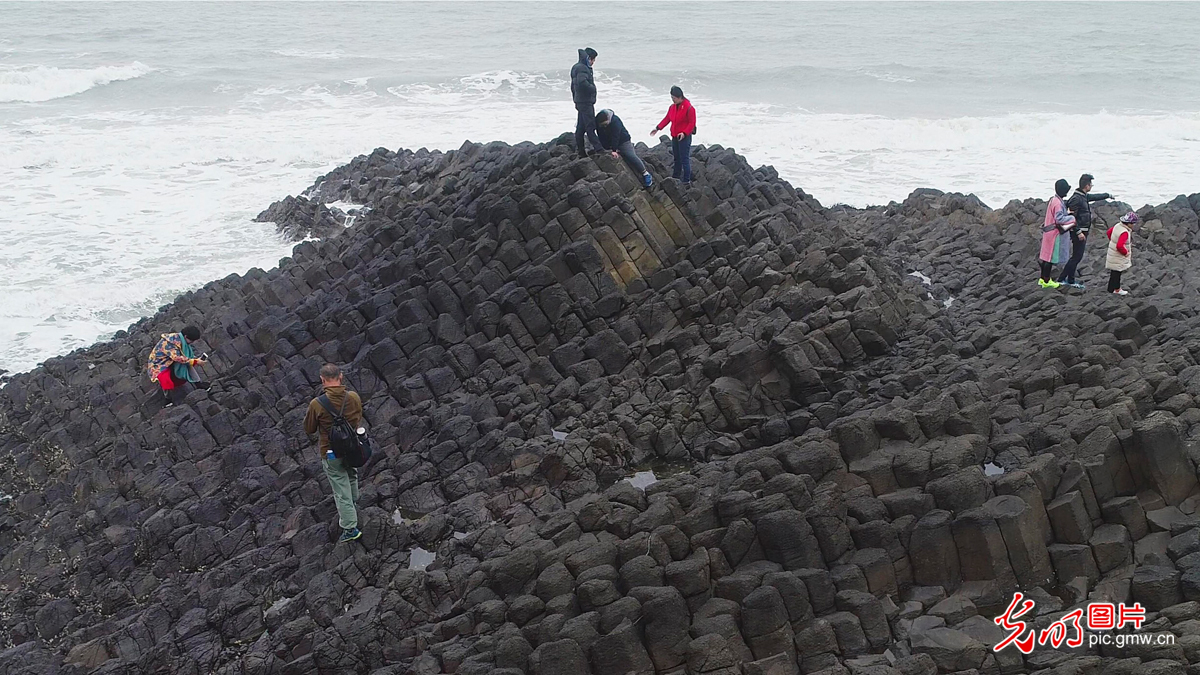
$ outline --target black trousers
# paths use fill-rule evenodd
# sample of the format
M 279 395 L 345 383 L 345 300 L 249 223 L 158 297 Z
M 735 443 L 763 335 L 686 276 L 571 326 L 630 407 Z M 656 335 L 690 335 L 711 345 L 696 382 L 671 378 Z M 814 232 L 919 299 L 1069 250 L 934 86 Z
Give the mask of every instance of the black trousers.
M 1110 274 L 1107 291 L 1111 292 L 1118 291 L 1121 287 L 1121 281 L 1122 271 L 1110 270 Z
M 594 152 L 603 152 L 604 149 L 599 140 L 596 131 L 594 104 L 576 103 L 577 114 L 577 123 L 575 134 L 577 152 L 580 157 L 586 156 L 584 141 L 585 135 L 590 142 Z
M 1074 283 L 1076 279 L 1076 274 L 1077 268 L 1081 261 L 1083 256 L 1086 244 L 1086 239 L 1081 239 L 1075 231 L 1071 230 L 1069 234 L 1072 244 L 1072 253 L 1057 281 L 1061 282 Z
M 1052 276 L 1053 263 L 1042 261 L 1040 261 L 1040 275 L 1042 281 L 1050 281 Z

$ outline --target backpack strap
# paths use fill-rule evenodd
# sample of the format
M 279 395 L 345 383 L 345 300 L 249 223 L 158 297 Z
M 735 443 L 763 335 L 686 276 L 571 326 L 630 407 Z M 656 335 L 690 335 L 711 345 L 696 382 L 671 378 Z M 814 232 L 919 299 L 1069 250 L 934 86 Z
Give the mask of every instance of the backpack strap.
M 341 413 L 344 409 L 345 400 L 343 401 L 342 408 L 337 412 L 333 411 L 332 404 L 327 395 L 323 394 L 316 398 L 316 400 L 331 416 L 335 422 L 339 419 L 343 417 Z

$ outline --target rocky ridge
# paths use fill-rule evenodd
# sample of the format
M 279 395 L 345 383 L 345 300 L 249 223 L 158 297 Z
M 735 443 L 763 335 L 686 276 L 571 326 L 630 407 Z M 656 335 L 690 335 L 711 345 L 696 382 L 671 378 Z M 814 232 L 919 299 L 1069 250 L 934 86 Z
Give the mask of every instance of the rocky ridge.
M 1032 199 L 992 211 L 973 197 L 923 190 L 883 208 L 829 208 L 720 145 L 694 149 L 695 184 L 644 191 L 624 165 L 607 157 L 575 161 L 566 137 L 549 144 L 472 144 L 447 153 L 376 150 L 325 176 L 301 197 L 284 199 L 260 215 L 303 242 L 273 271 L 230 276 L 184 296 L 115 338 L 12 378 L 0 396 L 0 621 L 0 673 L 531 673 L 650 674 L 1200 672 L 1200 522 L 1197 477 L 1200 377 L 1195 254 L 1200 247 L 1200 194 L 1143 210 L 1127 297 L 1039 290 L 1032 281 L 1043 203 Z M 300 423 L 323 361 L 345 363 L 382 455 L 367 471 L 360 501 L 363 542 L 336 547 L 333 500 Z M 1139 602 L 1149 609 L 1146 631 L 1176 634 L 1174 645 L 990 651 L 1004 633 L 992 622 L 1019 588 L 1036 601 L 1036 628 L 1089 601 Z M 141 365 L 158 335 L 187 322 L 203 326 L 217 382 L 175 409 L 159 410 Z M 669 170 L 669 151 L 662 144 L 643 153 L 656 177 Z M 1093 240 L 1084 277 L 1102 287 L 1100 246 Z M 350 229 L 325 204 L 363 204 Z M 625 478 L 649 468 L 660 480 L 640 489 Z M 1121 209 L 1099 206 L 1097 234 Z

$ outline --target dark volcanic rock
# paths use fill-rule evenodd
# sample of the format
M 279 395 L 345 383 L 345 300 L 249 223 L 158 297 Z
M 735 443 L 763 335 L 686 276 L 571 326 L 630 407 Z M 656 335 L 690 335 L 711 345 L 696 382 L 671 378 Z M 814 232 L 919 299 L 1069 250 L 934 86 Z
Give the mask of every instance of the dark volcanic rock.
M 323 204 L 302 196 L 294 197 L 290 196 L 273 204 L 255 218 L 255 222 L 271 222 L 275 224 L 278 232 L 292 241 L 300 241 L 309 237 L 320 238 L 334 236 L 342 230 L 344 219 L 340 220 L 337 215 Z
M 627 167 L 605 156 L 577 160 L 566 137 L 548 144 L 466 144 L 453 152 L 376 151 L 322 177 L 305 195 L 279 201 L 261 215 L 302 242 L 278 269 L 213 281 L 103 343 L 10 378 L 0 397 L 0 673 L 375 673 L 380 674 L 737 673 L 1128 672 L 1111 652 L 993 655 L 994 618 L 1018 587 L 1039 602 L 1039 623 L 1068 600 L 1142 601 L 1181 642 L 1169 651 L 1137 652 L 1143 670 L 1197 669 L 1193 600 L 1200 595 L 1200 499 L 1196 494 L 1200 336 L 1193 254 L 1200 246 L 1199 196 L 1144 210 L 1128 297 L 1038 289 L 1032 271 L 1044 202 L 1029 200 L 992 211 L 973 197 L 923 190 L 885 208 L 831 209 L 721 146 L 693 148 L 695 183 L 643 190 Z M 300 423 L 324 362 L 342 363 L 360 394 L 380 454 L 362 476 L 359 542 L 337 546 L 334 501 Z M 186 323 L 202 325 L 214 385 L 163 411 L 141 366 L 158 335 Z M 1102 242 L 1092 242 L 1081 274 L 1101 285 Z M 659 179 L 670 164 L 668 147 L 641 150 Z M 362 203 L 352 227 L 324 204 Z M 659 480 L 642 490 L 622 479 L 649 468 Z M 1098 233 L 1121 209 L 1098 204 Z M 425 569 L 411 569 L 419 548 L 437 555 Z

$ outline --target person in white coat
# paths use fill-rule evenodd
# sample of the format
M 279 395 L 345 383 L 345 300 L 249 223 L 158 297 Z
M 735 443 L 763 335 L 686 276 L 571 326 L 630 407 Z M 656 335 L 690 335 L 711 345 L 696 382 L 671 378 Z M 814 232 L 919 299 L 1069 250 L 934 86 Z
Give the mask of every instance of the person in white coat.
M 1139 217 L 1136 212 L 1130 211 L 1120 219 L 1118 223 L 1107 231 L 1109 242 L 1106 263 L 1106 268 L 1111 272 L 1107 290 L 1111 293 L 1123 296 L 1128 295 L 1128 291 L 1121 288 L 1122 273 L 1126 271 L 1131 267 L 1132 242 L 1132 230 L 1139 222 Z

